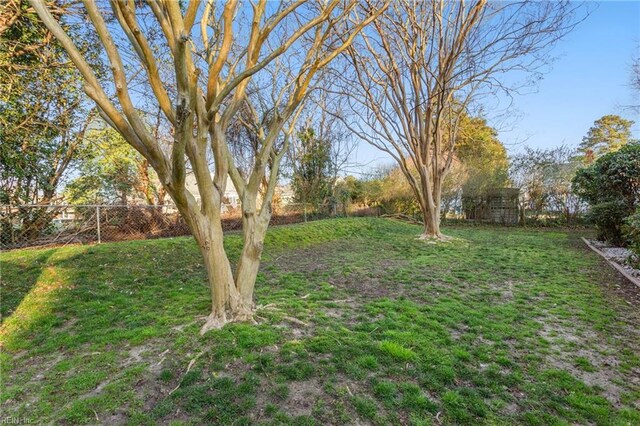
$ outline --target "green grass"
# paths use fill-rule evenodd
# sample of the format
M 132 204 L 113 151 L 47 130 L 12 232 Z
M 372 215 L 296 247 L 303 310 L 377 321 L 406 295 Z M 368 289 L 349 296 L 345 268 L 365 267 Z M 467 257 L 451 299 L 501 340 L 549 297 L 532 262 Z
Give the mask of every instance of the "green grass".
M 482 424 L 501 425 L 640 424 L 639 311 L 615 293 L 616 276 L 570 232 L 479 227 L 445 229 L 457 241 L 435 245 L 417 241 L 418 227 L 379 219 L 338 219 L 270 229 L 265 246 L 264 261 L 256 284 L 257 324 L 232 324 L 202 336 L 197 333 L 211 303 L 198 251 L 190 237 L 1 253 L 2 271 L 2 384 L 0 400 L 3 416 L 31 419 L 34 423 L 77 424 L 318 424 Z M 233 260 L 240 250 L 240 236 L 230 235 L 225 242 Z

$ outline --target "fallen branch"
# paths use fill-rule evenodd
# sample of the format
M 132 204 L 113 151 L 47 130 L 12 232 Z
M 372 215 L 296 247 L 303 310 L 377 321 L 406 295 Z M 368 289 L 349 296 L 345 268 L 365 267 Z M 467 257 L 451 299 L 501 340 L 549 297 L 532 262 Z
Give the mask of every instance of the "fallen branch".
M 401 214 L 384 214 L 386 215 L 381 215 L 380 217 L 398 221 L 407 222 L 418 225 L 423 225 L 423 222 L 413 217 L 407 215 Z
M 305 327 L 307 327 L 309 325 L 303 321 L 293 317 L 288 316 L 284 316 L 283 319 L 292 323 L 304 326 Z
M 182 382 L 184 378 L 189 372 L 195 363 L 202 355 L 206 353 L 206 351 L 202 352 L 192 359 L 191 359 L 185 372 L 180 380 L 178 384 L 174 389 L 170 391 L 168 395 L 170 395 L 176 391 L 180 387 Z

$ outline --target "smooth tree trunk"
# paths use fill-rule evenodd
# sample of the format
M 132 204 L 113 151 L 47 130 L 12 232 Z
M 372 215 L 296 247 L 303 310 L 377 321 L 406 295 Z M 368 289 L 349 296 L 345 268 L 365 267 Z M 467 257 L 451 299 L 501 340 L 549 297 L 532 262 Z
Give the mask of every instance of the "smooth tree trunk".
M 264 240 L 269 220 L 257 215 L 244 213 L 243 218 L 243 247 L 236 271 L 236 281 L 240 294 L 241 307 L 251 314 L 254 309 L 254 304 L 253 297 L 256 280 L 260 264 Z M 251 319 L 250 315 L 247 319 Z
M 418 237 L 421 239 L 428 240 L 443 239 L 443 235 L 440 231 L 440 209 L 436 206 L 432 206 L 426 209 L 423 209 L 422 213 L 424 226 L 424 232 Z
M 220 328 L 230 322 L 243 322 L 252 321 L 255 308 L 253 297 L 255 285 L 260 263 L 265 235 L 271 214 L 258 215 L 253 207 L 243 208 L 243 246 L 234 274 L 231 263 L 224 248 L 224 233 L 219 215 L 209 218 L 199 218 L 192 228 L 203 258 L 211 294 L 212 303 L 211 312 L 201 330 L 201 335 L 212 329 Z
M 219 328 L 228 322 L 233 320 L 239 309 L 240 302 L 239 295 L 236 289 L 230 262 L 224 249 L 224 243 L 222 227 L 220 221 L 210 220 L 202 220 L 195 229 L 192 229 L 202 255 L 211 294 L 211 312 L 201 332 L 214 328 Z
M 433 179 L 429 178 L 427 169 L 423 169 L 424 175 L 420 176 L 420 182 L 422 187 L 413 187 L 415 193 L 419 203 L 423 220 L 424 228 L 423 233 L 419 235 L 419 239 L 429 241 L 448 241 L 450 238 L 442 234 L 440 230 L 441 215 L 442 207 L 442 182 L 445 176 L 438 176 Z

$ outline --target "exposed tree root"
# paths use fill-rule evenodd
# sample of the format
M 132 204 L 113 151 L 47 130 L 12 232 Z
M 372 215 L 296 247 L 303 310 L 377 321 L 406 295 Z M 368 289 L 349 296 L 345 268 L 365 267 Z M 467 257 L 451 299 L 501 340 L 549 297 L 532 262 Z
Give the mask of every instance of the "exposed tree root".
M 284 316 L 283 319 L 294 324 L 306 327 L 310 325 L 309 324 L 303 321 L 293 317 L 288 316 Z
M 208 331 L 215 329 L 219 329 L 223 327 L 223 326 L 231 321 L 227 320 L 226 316 L 216 315 L 212 313 L 207 318 L 200 331 L 200 335 L 204 335 Z
M 211 313 L 207 318 L 200 331 L 200 335 L 203 335 L 207 332 L 214 329 L 220 329 L 229 323 L 236 322 L 247 322 L 255 324 L 256 322 L 253 317 L 253 310 L 243 310 L 237 313 L 233 314 L 222 313 L 222 315 L 215 313 Z
M 433 235 L 424 233 L 419 235 L 418 235 L 417 239 L 424 241 L 427 243 L 431 244 L 435 244 L 445 242 L 450 242 L 458 240 L 458 238 L 449 236 L 442 234 Z

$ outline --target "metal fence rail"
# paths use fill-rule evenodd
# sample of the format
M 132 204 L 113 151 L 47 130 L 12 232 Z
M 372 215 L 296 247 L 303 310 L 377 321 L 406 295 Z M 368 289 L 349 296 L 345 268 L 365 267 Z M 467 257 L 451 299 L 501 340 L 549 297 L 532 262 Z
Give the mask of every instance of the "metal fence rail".
M 0 206 L 0 247 L 5 250 L 18 248 L 67 244 L 154 238 L 183 235 L 189 235 L 189 230 L 173 206 L 158 206 L 88 205 L 20 205 L 22 206 Z
M 174 205 L 26 205 L 14 206 L 2 205 L 0 209 L 0 250 L 10 250 L 31 247 L 56 246 L 71 244 L 99 243 L 110 241 L 139 240 L 190 235 L 191 232 Z M 344 215 L 373 216 L 380 214 L 378 209 L 359 206 L 340 206 L 331 210 L 300 204 L 290 204 L 274 208 L 271 225 L 287 224 Z M 223 229 L 230 230 L 241 229 L 242 221 L 240 210 L 230 205 L 223 205 Z
M 190 231 L 174 205 L 24 205 L 16 206 L 0 205 L 0 250 L 10 250 L 30 247 L 55 246 L 129 240 L 149 239 L 191 235 Z M 291 203 L 274 207 L 270 225 L 281 225 L 335 217 L 393 215 L 398 213 L 397 205 L 369 207 L 351 204 L 313 206 L 309 204 Z M 443 217 L 443 224 L 474 223 L 483 224 L 522 225 L 523 218 L 526 225 L 555 226 L 553 224 L 576 225 L 583 223 L 582 215 L 578 215 L 569 221 L 558 212 L 533 212 L 526 209 L 518 222 L 504 220 L 496 215 L 487 215 L 485 211 L 467 209 L 450 209 Z M 239 208 L 224 204 L 222 218 L 224 230 L 236 230 L 242 228 L 242 218 Z M 421 218 L 417 211 L 403 213 L 419 222 Z

